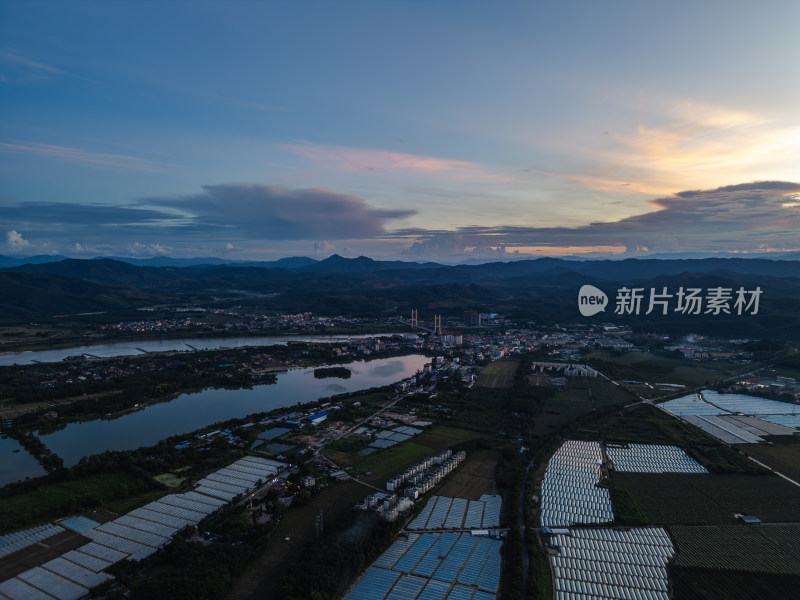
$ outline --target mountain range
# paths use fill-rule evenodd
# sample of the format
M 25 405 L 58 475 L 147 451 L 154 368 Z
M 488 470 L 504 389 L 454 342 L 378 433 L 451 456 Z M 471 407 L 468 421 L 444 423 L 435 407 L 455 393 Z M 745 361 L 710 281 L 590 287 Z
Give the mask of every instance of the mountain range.
M 335 255 L 323 260 L 294 257 L 266 263 L 241 263 L 156 266 L 112 259 L 68 259 L 0 268 L 0 309 L 4 323 L 72 312 L 72 307 L 81 307 L 81 312 L 129 308 L 158 303 L 201 302 L 219 305 L 249 305 L 282 312 L 310 311 L 319 314 L 348 314 L 368 316 L 408 315 L 413 307 L 424 313 L 461 316 L 464 310 L 501 313 L 515 319 L 548 324 L 556 323 L 617 321 L 640 326 L 738 331 L 737 335 L 800 335 L 800 265 L 797 261 L 745 258 L 587 260 L 581 261 L 550 258 L 466 265 L 374 260 L 368 257 L 348 258 Z M 607 291 L 612 303 L 616 289 L 625 286 L 676 292 L 680 287 L 762 289 L 760 313 L 748 318 L 735 315 L 637 315 L 614 315 L 612 309 L 582 320 L 576 309 L 578 288 L 589 283 Z

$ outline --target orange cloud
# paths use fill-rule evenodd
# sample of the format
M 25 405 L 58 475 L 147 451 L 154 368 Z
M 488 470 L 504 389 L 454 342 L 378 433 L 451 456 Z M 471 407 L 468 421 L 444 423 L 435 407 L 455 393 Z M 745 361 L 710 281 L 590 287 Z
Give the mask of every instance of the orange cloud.
M 472 162 L 378 150 L 354 148 L 332 145 L 323 145 L 307 143 L 286 144 L 291 151 L 328 169 L 351 172 L 368 171 L 380 173 L 414 173 L 424 175 L 437 175 L 460 179 L 480 179 L 494 181 L 517 181 L 516 177 L 487 168 Z
M 624 108 L 635 117 L 635 127 L 612 129 L 600 141 L 589 133 L 567 137 L 551 142 L 560 152 L 580 157 L 590 165 L 586 169 L 552 173 L 599 191 L 625 191 L 666 196 L 680 189 L 714 187 L 719 181 L 742 180 L 778 180 L 793 176 L 796 171 L 795 161 L 800 151 L 800 121 L 774 118 L 759 113 L 683 99 L 640 98 L 637 105 Z

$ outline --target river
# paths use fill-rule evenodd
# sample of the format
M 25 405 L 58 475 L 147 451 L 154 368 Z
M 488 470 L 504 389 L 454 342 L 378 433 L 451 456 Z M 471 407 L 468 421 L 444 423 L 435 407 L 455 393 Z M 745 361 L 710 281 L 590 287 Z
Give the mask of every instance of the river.
M 396 335 L 392 333 L 375 333 L 377 334 L 327 336 L 318 335 L 277 336 L 206 338 L 191 338 L 113 342 L 62 349 L 5 353 L 0 355 L 0 366 L 11 366 L 17 364 L 30 364 L 36 362 L 58 362 L 69 356 L 85 354 L 102 358 L 137 355 L 145 353 L 181 350 L 189 351 L 193 348 L 198 350 L 275 345 L 284 345 L 291 341 L 333 343 L 347 340 Z
M 42 442 L 62 458 L 66 467 L 74 465 L 84 456 L 101 453 L 107 450 L 127 450 L 156 444 L 160 440 L 176 434 L 187 433 L 216 422 L 283 407 L 290 407 L 340 393 L 357 391 L 390 384 L 412 376 L 431 360 L 423 355 L 407 355 L 399 357 L 354 362 L 340 365 L 351 370 L 352 376 L 348 379 L 330 378 L 318 379 L 313 376 L 314 368 L 295 369 L 279 373 L 275 384 L 258 385 L 251 389 L 228 390 L 224 389 L 207 389 L 201 392 L 184 394 L 169 402 L 159 403 L 111 420 L 98 420 L 70 424 L 65 429 L 41 436 Z
M 38 477 L 46 474 L 44 468 L 40 466 L 36 459 L 30 454 L 15 440 L 11 438 L 0 438 L 0 487 L 7 484 L 30 477 Z

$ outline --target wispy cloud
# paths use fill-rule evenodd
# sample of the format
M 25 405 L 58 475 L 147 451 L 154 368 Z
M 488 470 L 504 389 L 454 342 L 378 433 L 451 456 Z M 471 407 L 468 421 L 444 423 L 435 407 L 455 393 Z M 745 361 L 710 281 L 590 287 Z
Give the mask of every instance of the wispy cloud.
M 433 176 L 442 176 L 455 179 L 470 179 L 496 181 L 514 181 L 519 179 L 515 176 L 498 171 L 472 162 L 466 161 L 387 151 L 307 143 L 286 144 L 289 150 L 321 167 L 335 171 L 358 172 L 368 171 L 382 173 L 400 173 Z
M 22 55 L 16 51 L 8 48 L 4 48 L 0 50 L 0 62 L 8 64 L 18 65 L 33 70 L 56 75 L 67 75 L 66 72 L 51 65 L 31 59 Z
M 34 142 L 21 141 L 14 143 L 0 142 L 0 152 L 15 154 L 26 154 L 78 163 L 91 167 L 103 169 L 160 172 L 165 171 L 164 167 L 143 158 L 113 153 L 100 153 L 89 151 L 85 149 Z

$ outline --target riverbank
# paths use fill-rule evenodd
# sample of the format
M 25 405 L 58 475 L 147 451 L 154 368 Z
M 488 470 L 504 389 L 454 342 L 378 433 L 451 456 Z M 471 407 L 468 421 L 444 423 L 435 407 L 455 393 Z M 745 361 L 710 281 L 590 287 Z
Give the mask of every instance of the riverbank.
M 411 328 L 399 322 L 392 323 L 375 323 L 365 327 L 349 327 L 337 326 L 325 328 L 316 327 L 305 329 L 282 329 L 250 331 L 245 330 L 233 332 L 229 330 L 209 331 L 203 328 L 194 328 L 190 330 L 171 330 L 166 334 L 157 334 L 146 332 L 139 335 L 121 335 L 114 333 L 105 334 L 97 332 L 89 334 L 66 333 L 59 335 L 59 329 L 48 335 L 32 327 L 27 335 L 17 333 L 17 339 L 8 330 L 22 329 L 17 327 L 0 327 L 0 358 L 18 353 L 37 352 L 52 350 L 78 349 L 107 344 L 131 344 L 157 342 L 172 340 L 209 340 L 231 338 L 268 338 L 297 337 L 380 336 L 414 332 Z

